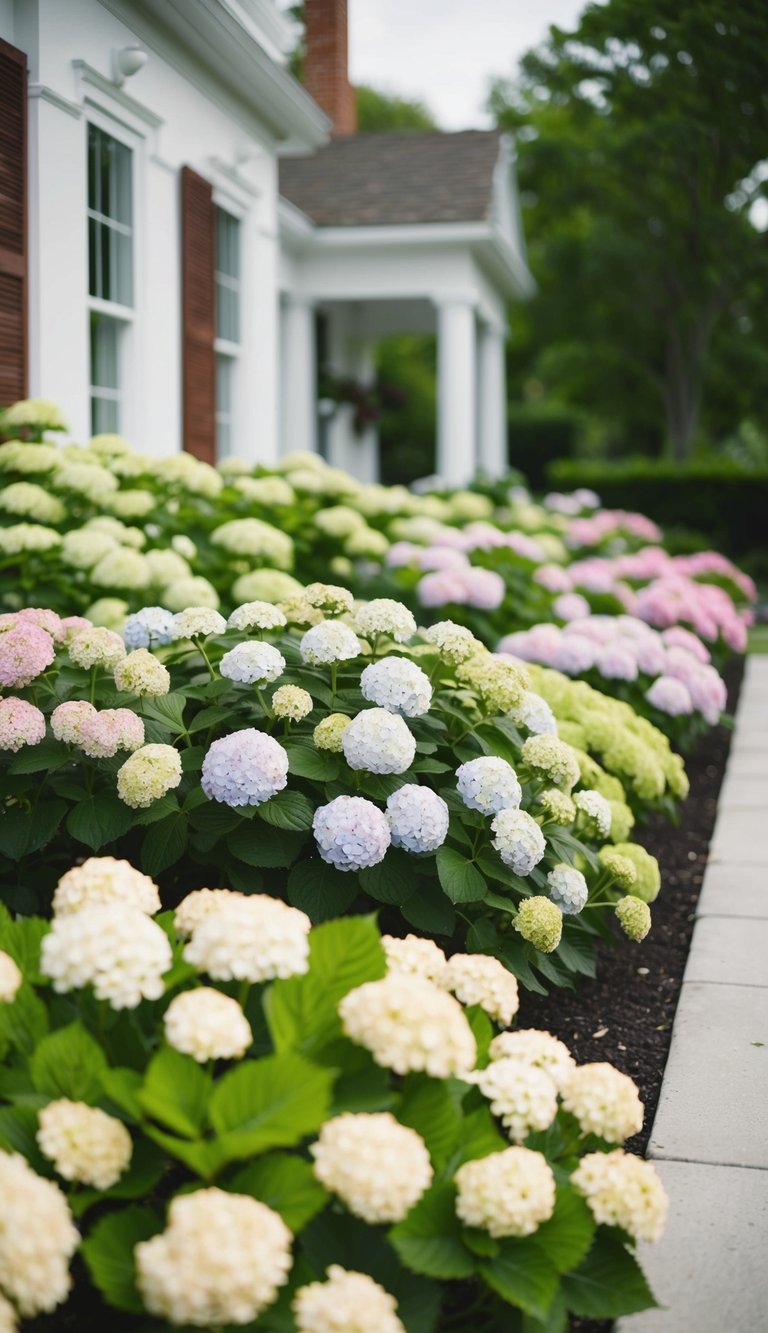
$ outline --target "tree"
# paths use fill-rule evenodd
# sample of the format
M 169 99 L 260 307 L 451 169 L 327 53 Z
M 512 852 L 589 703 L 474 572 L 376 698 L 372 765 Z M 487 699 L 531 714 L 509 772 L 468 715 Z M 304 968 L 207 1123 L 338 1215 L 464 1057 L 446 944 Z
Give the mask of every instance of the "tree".
M 358 127 L 360 132 L 378 132 L 412 130 L 435 130 L 437 126 L 432 114 L 421 101 L 392 96 L 366 85 L 358 85 L 356 89 L 357 101 Z
M 552 28 L 546 44 L 524 57 L 518 81 L 495 86 L 491 101 L 501 124 L 519 132 L 521 189 L 531 204 L 526 223 L 541 294 L 529 313 L 529 369 L 567 401 L 599 413 L 608 430 L 624 436 L 634 428 L 649 442 L 660 427 L 675 458 L 689 454 L 699 427 L 705 386 L 717 353 L 743 363 L 744 325 L 761 319 L 768 265 L 765 236 L 750 223 L 750 210 L 765 191 L 762 163 L 768 142 L 768 9 L 752 0 L 732 0 L 727 7 L 712 0 L 610 0 L 588 6 L 573 33 Z M 765 368 L 768 358 L 764 346 L 758 358 Z

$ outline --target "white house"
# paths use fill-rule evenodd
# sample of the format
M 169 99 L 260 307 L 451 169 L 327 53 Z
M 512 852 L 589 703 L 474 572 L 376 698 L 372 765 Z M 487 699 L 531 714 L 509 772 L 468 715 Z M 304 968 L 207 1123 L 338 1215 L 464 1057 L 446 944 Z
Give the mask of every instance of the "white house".
M 287 70 L 292 31 L 274 0 L 0 0 L 0 404 L 28 394 L 55 399 L 66 411 L 74 439 L 113 429 L 159 455 L 183 447 L 209 461 L 229 453 L 269 464 L 287 449 L 317 448 L 367 480 L 377 475 L 375 432 L 356 436 L 348 407 L 325 419 L 318 414 L 317 361 L 338 374 L 369 381 L 375 340 L 390 332 L 435 329 L 438 337 L 437 467 L 448 482 L 462 482 L 479 466 L 496 475 L 506 463 L 503 358 L 506 304 L 531 292 L 518 216 L 511 144 L 497 133 L 357 135 L 346 65 L 346 0 L 307 0 L 306 89 Z

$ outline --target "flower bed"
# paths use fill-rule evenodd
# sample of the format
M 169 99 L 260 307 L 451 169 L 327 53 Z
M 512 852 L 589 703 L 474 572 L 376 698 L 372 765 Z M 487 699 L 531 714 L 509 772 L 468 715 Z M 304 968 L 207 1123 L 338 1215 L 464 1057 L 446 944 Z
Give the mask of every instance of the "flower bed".
M 1 425 L 0 540 L 8 591 L 0 618 L 0 901 L 0 1330 L 54 1308 L 52 1327 L 212 1327 L 425 1333 L 478 1326 L 561 1333 L 569 1319 L 610 1319 L 653 1303 L 633 1255 L 635 1240 L 660 1234 L 666 1202 L 652 1168 L 623 1151 L 643 1122 L 636 1086 L 601 1057 L 634 1071 L 645 1039 L 600 1044 L 614 1026 L 564 990 L 594 976 L 597 956 L 617 1004 L 644 966 L 652 907 L 674 860 L 660 868 L 643 831 L 677 817 L 689 787 L 680 753 L 720 719 L 727 653 L 741 646 L 753 590 L 738 570 L 712 553 L 673 560 L 644 516 L 600 509 L 589 491 L 534 501 L 504 486 L 429 496 L 359 484 L 311 456 L 293 456 L 271 472 L 232 460 L 217 471 L 183 455 L 151 461 L 111 435 L 61 449 L 43 439 L 56 414 L 48 404 L 18 404 Z M 648 976 L 666 957 L 651 943 Z M 572 1028 L 582 1066 L 569 1055 Z

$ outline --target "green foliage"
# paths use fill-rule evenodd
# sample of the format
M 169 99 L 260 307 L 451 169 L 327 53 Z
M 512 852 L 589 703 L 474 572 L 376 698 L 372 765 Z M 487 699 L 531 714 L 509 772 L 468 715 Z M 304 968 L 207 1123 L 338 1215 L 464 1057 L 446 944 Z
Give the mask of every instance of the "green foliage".
M 356 85 L 358 128 L 359 133 L 374 133 L 416 130 L 436 130 L 437 126 L 434 118 L 424 103 L 419 100 L 390 95 L 367 85 Z
M 764 420 L 768 342 L 762 297 L 766 274 L 765 245 L 749 219 L 751 206 L 766 193 L 760 172 L 768 124 L 768 17 L 763 6 L 739 0 L 726 11 L 708 0 L 611 1 L 586 8 L 573 32 L 552 27 L 546 43 L 523 59 L 518 82 L 497 86 L 491 100 L 501 125 L 519 132 L 519 171 L 531 260 L 540 292 L 528 310 L 517 312 L 512 348 L 513 387 L 524 387 L 532 400 L 544 394 L 592 415 L 594 430 L 621 449 L 667 445 L 677 459 L 685 457 L 702 429 L 717 438 L 749 414 Z

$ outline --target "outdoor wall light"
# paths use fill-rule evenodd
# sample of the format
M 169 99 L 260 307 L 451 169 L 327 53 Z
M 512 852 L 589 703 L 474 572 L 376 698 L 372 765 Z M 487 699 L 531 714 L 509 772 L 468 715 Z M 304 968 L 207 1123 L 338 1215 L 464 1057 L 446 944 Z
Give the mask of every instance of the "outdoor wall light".
M 146 63 L 148 57 L 146 52 L 138 43 L 134 43 L 117 50 L 113 50 L 112 57 L 112 66 L 113 80 L 120 88 L 129 77 L 131 77 L 141 70 Z

